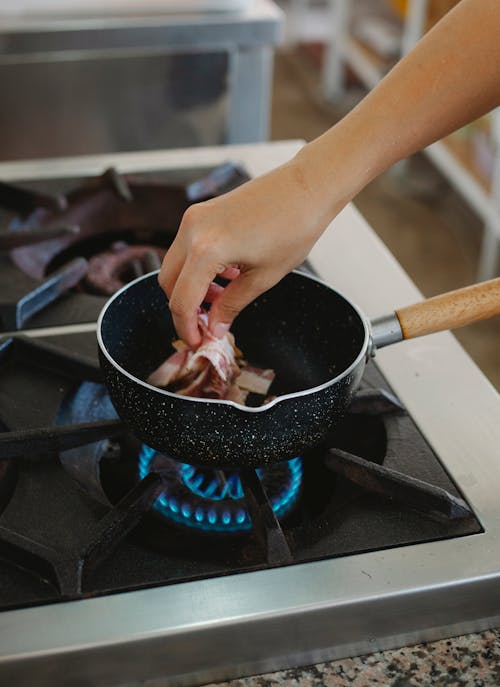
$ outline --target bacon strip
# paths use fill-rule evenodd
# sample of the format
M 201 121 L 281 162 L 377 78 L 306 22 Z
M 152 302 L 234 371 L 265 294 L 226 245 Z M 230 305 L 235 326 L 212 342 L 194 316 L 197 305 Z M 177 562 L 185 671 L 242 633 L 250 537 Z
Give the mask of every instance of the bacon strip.
M 202 358 L 212 364 L 220 378 L 227 383 L 239 368 L 236 363 L 234 349 L 229 340 L 228 336 L 225 336 L 221 339 L 217 339 L 211 335 L 207 335 L 198 349 L 192 356 L 188 364 L 188 369 L 193 369 L 197 362 Z
M 263 370 L 247 365 L 235 344 L 233 335 L 229 333 L 220 339 L 213 336 L 208 329 L 208 313 L 200 313 L 199 318 L 199 325 L 202 335 L 201 345 L 195 350 L 189 348 L 182 340 L 173 341 L 175 352 L 146 378 L 149 384 L 165 388 L 181 395 L 202 398 L 227 399 L 245 405 L 249 393 L 266 395 L 275 375 L 273 370 Z
M 191 354 L 189 350 L 185 349 L 186 350 L 177 351 L 172 355 L 154 371 L 147 377 L 147 382 L 155 386 L 162 387 L 166 387 L 178 380 L 183 374 L 186 369 L 186 365 Z
M 237 380 L 237 385 L 242 389 L 244 389 L 252 393 L 255 393 L 266 396 L 275 377 L 275 372 L 271 369 L 262 369 L 246 365 L 248 366 L 243 367 Z

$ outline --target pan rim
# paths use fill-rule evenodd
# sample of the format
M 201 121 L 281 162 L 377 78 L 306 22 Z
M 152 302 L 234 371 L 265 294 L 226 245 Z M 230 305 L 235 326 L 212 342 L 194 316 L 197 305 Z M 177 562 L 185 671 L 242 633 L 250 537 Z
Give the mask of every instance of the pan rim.
M 120 373 L 134 383 L 162 396 L 189 402 L 230 406 L 239 411 L 251 413 L 265 412 L 282 402 L 292 399 L 314 394 L 336 384 L 351 373 L 366 356 L 371 338 L 371 330 L 369 320 L 358 306 L 322 279 L 295 269 L 289 273 L 314 281 L 324 286 L 338 295 L 346 301 L 358 315 L 364 328 L 364 339 L 360 351 L 352 363 L 338 375 L 317 386 L 279 396 L 263 406 L 253 407 L 245 406 L 234 401 L 225 399 L 210 399 L 184 396 L 152 385 L 133 375 L 116 362 L 107 349 L 102 338 L 102 323 L 108 310 L 116 298 L 129 288 L 143 280 L 159 274 L 160 270 L 156 270 L 141 276 L 128 283 L 111 296 L 102 308 L 97 321 L 97 338 L 99 348 L 110 364 Z

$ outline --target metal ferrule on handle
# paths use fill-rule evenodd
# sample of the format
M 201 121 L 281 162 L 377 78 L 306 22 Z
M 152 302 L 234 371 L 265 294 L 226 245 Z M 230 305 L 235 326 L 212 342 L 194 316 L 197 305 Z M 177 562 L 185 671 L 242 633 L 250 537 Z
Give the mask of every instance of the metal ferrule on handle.
M 403 334 L 399 320 L 395 312 L 376 318 L 371 321 L 371 329 L 372 351 L 373 353 L 377 349 L 399 342 L 403 340 Z
M 438 332 L 458 328 L 485 319 L 500 315 L 500 277 L 491 280 L 439 295 L 415 304 L 398 309 L 396 312 L 377 318 L 371 322 L 372 338 L 371 355 L 377 349 L 400 341 Z

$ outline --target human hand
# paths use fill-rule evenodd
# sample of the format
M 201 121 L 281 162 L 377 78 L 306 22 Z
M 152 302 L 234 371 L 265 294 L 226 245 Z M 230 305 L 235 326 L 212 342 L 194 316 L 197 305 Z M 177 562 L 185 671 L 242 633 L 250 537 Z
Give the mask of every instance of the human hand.
M 329 214 L 322 210 L 308 184 L 306 171 L 298 157 L 265 175 L 251 181 L 225 195 L 191 206 L 185 213 L 175 240 L 164 259 L 158 281 L 169 298 L 169 303 L 178 335 L 190 346 L 196 347 L 201 339 L 197 323 L 198 308 L 204 300 L 212 303 L 209 318 L 210 332 L 219 337 L 227 332 L 234 319 L 244 307 L 302 262 L 329 221 Z M 224 288 L 213 282 L 216 274 L 232 281 Z

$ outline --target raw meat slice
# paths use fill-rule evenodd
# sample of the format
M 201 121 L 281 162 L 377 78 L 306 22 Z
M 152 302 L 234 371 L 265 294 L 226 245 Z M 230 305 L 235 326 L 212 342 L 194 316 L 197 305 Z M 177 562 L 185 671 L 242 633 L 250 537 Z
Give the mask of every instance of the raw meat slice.
M 219 339 L 212 335 L 208 327 L 208 313 L 202 312 L 199 316 L 199 324 L 202 335 L 202 342 L 196 350 L 191 349 L 181 340 L 173 341 L 175 352 L 161 365 L 149 375 L 147 381 L 153 385 L 165 388 L 180 395 L 203 398 L 226 399 L 245 405 L 249 393 L 257 393 L 266 396 L 275 375 L 273 370 L 264 370 L 250 366 L 243 360 L 241 351 L 235 346 L 234 336 L 230 333 Z
M 271 369 L 261 369 L 247 365 L 241 369 L 240 374 L 237 379 L 237 385 L 242 389 L 265 396 L 268 392 L 271 385 L 275 377 L 275 372 Z

